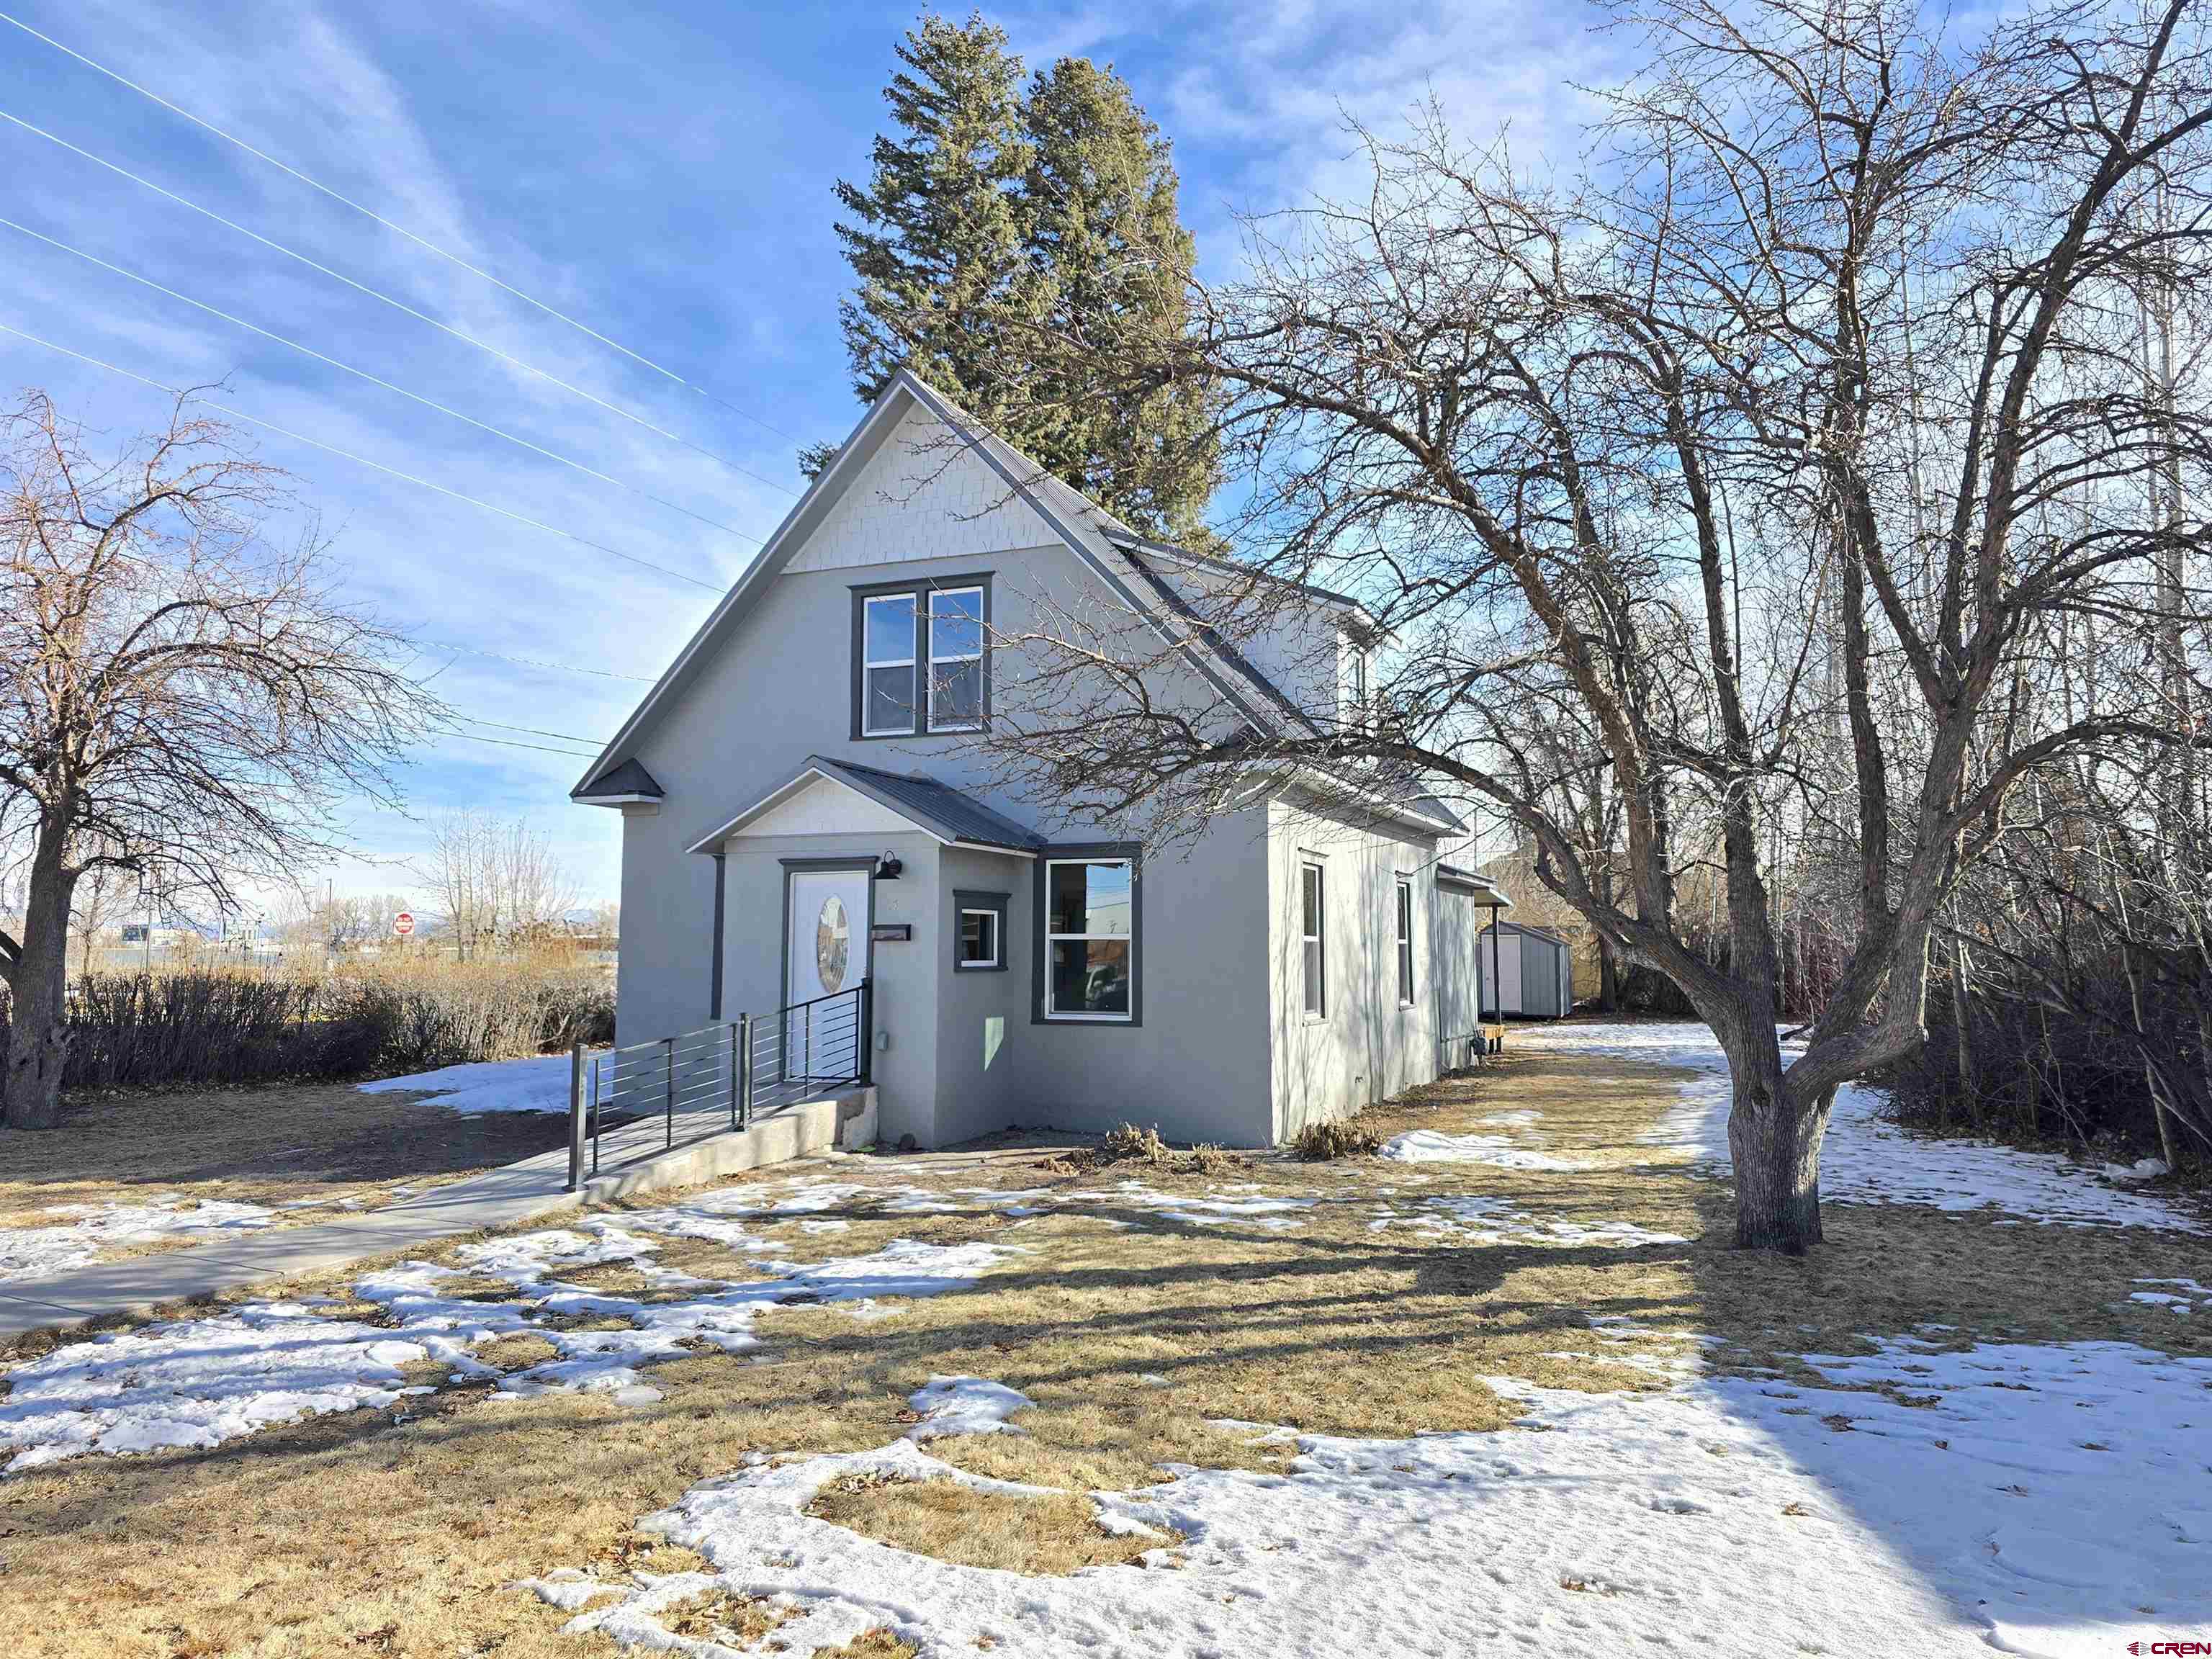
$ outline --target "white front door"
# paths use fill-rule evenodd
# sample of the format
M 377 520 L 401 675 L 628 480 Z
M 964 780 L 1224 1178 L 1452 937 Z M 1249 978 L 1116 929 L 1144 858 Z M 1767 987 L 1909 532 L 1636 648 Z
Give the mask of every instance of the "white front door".
M 850 996 L 830 1002 L 820 1000 L 857 988 L 867 973 L 870 957 L 868 934 L 870 870 L 857 868 L 820 871 L 794 870 L 788 874 L 788 927 L 784 1077 L 843 1080 L 858 1073 L 860 1031 L 857 1005 Z

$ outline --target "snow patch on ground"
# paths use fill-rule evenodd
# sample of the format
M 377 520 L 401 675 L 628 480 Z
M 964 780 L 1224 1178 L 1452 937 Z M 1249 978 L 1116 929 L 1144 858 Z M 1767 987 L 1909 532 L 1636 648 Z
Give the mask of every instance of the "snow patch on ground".
M 175 1194 L 161 1194 L 141 1205 L 111 1203 L 52 1206 L 45 1215 L 73 1218 L 62 1224 L 0 1229 L 0 1280 L 44 1276 L 92 1263 L 119 1248 L 173 1241 L 198 1242 L 225 1232 L 264 1227 L 274 1218 L 271 1208 L 252 1204 L 210 1200 L 194 1201 Z
M 917 1443 L 951 1436 L 1022 1431 L 1010 1420 L 1014 1413 L 1030 1407 L 1034 1402 L 1020 1391 L 986 1379 L 968 1376 L 933 1376 L 927 1384 L 909 1395 L 909 1407 L 921 1415 L 921 1420 L 907 1431 L 905 1438 Z
M 1401 1162 L 1474 1162 L 1503 1168 L 1531 1170 L 1571 1170 L 1591 1167 L 1587 1161 L 1563 1158 L 1521 1146 L 1503 1136 L 1479 1134 L 1449 1135 L 1433 1130 L 1415 1130 L 1390 1138 L 1379 1150 L 1379 1157 Z
M 2149 1288 L 2131 1291 L 2130 1299 L 2137 1303 L 2169 1307 L 2176 1315 L 2187 1316 L 2193 1311 L 2212 1312 L 2212 1291 L 2191 1278 L 2140 1278 L 2133 1282 Z
M 1053 1579 L 967 1568 L 899 1551 L 804 1513 L 825 1483 L 858 1471 L 986 1485 L 902 1443 L 874 1452 L 766 1462 L 696 1489 L 645 1525 L 705 1554 L 725 1586 L 801 1608 L 775 1635 L 793 1652 L 842 1643 L 884 1625 L 935 1651 L 1024 1656 L 1334 1656 L 1352 1652 L 1598 1651 L 1972 1655 L 1999 1650 L 2052 1659 L 2102 1659 L 2134 1640 L 2212 1624 L 2212 1588 L 2201 1571 L 2212 1514 L 2202 1482 L 2212 1445 L 2212 1361 L 2179 1361 L 2123 1344 L 1980 1348 L 1952 1354 L 1899 1342 L 1869 1358 L 1818 1359 L 1835 1389 L 1717 1378 L 1681 1384 L 1657 1396 L 1585 1395 L 1509 1383 L 1538 1432 L 1439 1434 L 1393 1441 L 1296 1436 L 1300 1455 L 1281 1473 L 1194 1469 L 1139 1492 L 1094 1495 L 1103 1519 L 1187 1538 L 1144 1558 L 1164 1572 L 1114 1566 Z M 609 1589 L 626 1597 L 567 1626 L 660 1646 L 651 1589 L 563 1571 L 529 1586 L 565 1609 Z
M 1488 1195 L 1432 1196 L 1413 1205 L 1403 1201 L 1379 1204 L 1368 1226 L 1372 1232 L 1401 1228 L 1431 1237 L 1481 1245 L 1513 1244 L 1599 1245 L 1626 1248 L 1686 1243 L 1687 1238 L 1624 1221 L 1589 1224 L 1563 1220 L 1541 1220 L 1514 1206 L 1509 1200 Z
M 1071 1195 L 1073 1200 L 1113 1203 L 1133 1207 L 1186 1224 L 1209 1227 L 1243 1223 L 1276 1231 L 1297 1231 L 1305 1224 L 1298 1213 L 1313 1208 L 1319 1200 L 1313 1197 L 1267 1196 L 1237 1187 L 1220 1188 L 1203 1195 L 1160 1191 L 1133 1179 L 1109 1189 L 1079 1192 Z
M 1821 1154 L 1820 1188 L 1826 1200 L 1863 1204 L 1911 1204 L 1955 1212 L 1991 1209 L 2043 1225 L 2136 1226 L 2196 1232 L 2208 1231 L 2203 1220 L 2155 1195 L 2124 1190 L 2099 1179 L 2099 1171 L 2058 1157 L 1972 1140 L 1911 1137 L 1885 1116 L 1888 1099 L 1881 1091 L 1854 1085 L 1839 1090 Z M 1692 1068 L 1699 1074 L 1683 1087 L 1681 1100 L 1646 1141 L 1681 1150 L 1705 1164 L 1726 1166 L 1730 1094 L 1727 1061 L 1709 1028 L 1687 1023 L 1638 1024 L 1569 1024 L 1516 1034 L 1515 1042 L 1547 1050 L 1616 1054 Z
M 813 1263 L 763 1262 L 758 1281 L 706 1279 L 654 1265 L 655 1234 L 679 1236 L 704 1219 L 688 1204 L 464 1246 L 459 1268 L 416 1261 L 357 1279 L 353 1294 L 384 1310 L 390 1327 L 330 1318 L 300 1303 L 254 1304 L 221 1316 L 98 1337 L 7 1370 L 0 1408 L 0 1453 L 12 1453 L 9 1474 L 76 1455 L 208 1446 L 300 1417 L 392 1404 L 400 1396 L 401 1365 L 425 1360 L 449 1366 L 456 1377 L 493 1382 L 493 1399 L 517 1401 L 555 1389 L 606 1391 L 625 1404 L 658 1399 L 641 1368 L 706 1346 L 735 1353 L 759 1344 L 751 1327 L 761 1313 L 800 1297 L 853 1304 L 856 1312 L 879 1315 L 878 1299 L 930 1296 L 970 1285 L 1012 1251 L 984 1243 L 941 1246 L 900 1239 L 870 1255 Z M 473 1357 L 475 1349 L 501 1336 L 540 1336 L 556 1351 L 553 1360 L 506 1376 Z M 635 1267 L 646 1279 L 653 1298 L 605 1293 L 562 1276 L 614 1263 Z M 499 1279 L 515 1288 L 513 1298 L 449 1295 L 448 1281 L 461 1276 Z M 548 1320 L 587 1315 L 627 1322 L 614 1330 L 561 1330 Z
M 463 1115 L 522 1112 L 568 1112 L 571 1060 L 566 1053 L 505 1060 L 457 1064 L 416 1074 L 376 1080 L 358 1085 L 361 1092 L 422 1091 L 432 1095 L 439 1104 Z

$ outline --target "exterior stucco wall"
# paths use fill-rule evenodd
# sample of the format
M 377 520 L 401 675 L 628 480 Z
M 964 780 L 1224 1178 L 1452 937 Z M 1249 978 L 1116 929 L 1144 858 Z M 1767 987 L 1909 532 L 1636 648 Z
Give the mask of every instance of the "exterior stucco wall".
M 1314 806 L 1279 799 L 1268 805 L 1269 963 L 1273 985 L 1273 1095 L 1275 1140 L 1288 1139 L 1308 1123 L 1338 1117 L 1437 1075 L 1431 924 L 1437 893 L 1431 842 L 1376 823 L 1352 822 Z M 1301 869 L 1310 860 L 1324 868 L 1326 1012 L 1317 1019 L 1304 1012 Z M 1402 874 L 1413 883 L 1413 1000 L 1400 1004 L 1396 960 L 1396 882 Z
M 1167 1139 L 1257 1147 L 1274 1141 L 1267 1073 L 1268 1007 L 1266 814 L 1255 807 L 1218 816 L 1193 842 L 1150 852 L 1140 862 L 1138 879 L 1137 969 L 1141 1024 L 1027 1024 L 1035 1002 L 1034 974 L 1020 986 L 1024 1018 L 1016 1067 L 1029 1123 L 1099 1132 L 1125 1121 L 1158 1127 Z M 1029 948 L 1035 950 L 1035 900 L 1032 888 Z
M 1488 972 L 1486 951 L 1482 943 L 1492 911 L 1465 890 L 1439 881 L 1435 887 L 1436 896 L 1431 929 L 1433 997 L 1442 1065 L 1446 1069 L 1467 1064 L 1473 1056 L 1471 1042 L 1482 1021 L 1478 1000 L 1481 979 Z
M 874 1055 L 885 1139 L 939 1146 L 1016 1123 L 1098 1131 L 1132 1120 L 1174 1139 L 1266 1146 L 1309 1116 L 1340 1112 L 1433 1071 L 1433 1039 L 1424 988 L 1413 1012 L 1396 1008 L 1391 872 L 1425 859 L 1370 831 L 1354 831 L 1341 856 L 1365 873 L 1331 891 L 1346 920 L 1332 936 L 1342 962 L 1370 953 L 1388 1007 L 1335 999 L 1326 1033 L 1296 1025 L 1295 925 L 1285 956 L 1281 902 L 1295 893 L 1295 858 L 1285 877 L 1273 810 L 1261 804 L 1219 817 L 1192 843 L 1151 852 L 1138 874 L 1139 1025 L 1036 1022 L 1036 863 L 882 830 L 731 839 L 724 867 L 724 1013 L 774 1008 L 782 1000 L 783 858 L 897 851 L 905 873 L 872 888 L 878 921 L 909 921 L 912 940 L 872 946 L 877 1025 L 890 1043 Z M 1087 625 L 1137 625 L 1101 583 L 973 457 L 935 455 L 926 495 L 916 495 L 901 445 L 887 443 L 786 570 L 669 694 L 623 757 L 639 760 L 665 792 L 658 809 L 625 814 L 618 1041 L 640 1042 L 698 1026 L 711 1017 L 714 861 L 687 850 L 784 781 L 811 753 L 892 770 L 919 770 L 1061 843 L 1120 839 L 1113 827 L 1070 823 L 1007 790 L 964 736 L 860 739 L 851 735 L 853 588 L 882 583 L 989 573 L 994 638 L 1052 632 L 1076 615 Z M 957 975 L 951 967 L 956 890 L 1007 891 L 1006 973 Z M 995 707 L 1024 685 L 1022 653 L 998 648 L 991 666 Z M 1430 884 L 1418 890 L 1417 951 L 1425 957 Z M 1164 686 L 1156 697 L 1212 699 L 1194 687 Z
M 860 942 L 873 986 L 873 1030 L 890 1040 L 872 1051 L 872 1073 L 879 1091 L 879 1135 L 893 1145 L 907 1133 L 928 1145 L 934 1133 L 932 1109 L 936 1090 L 935 977 L 928 969 L 939 940 L 934 905 L 939 845 L 926 835 L 911 831 L 893 838 L 877 835 L 747 837 L 731 840 L 726 858 L 725 1015 L 773 1011 L 781 1006 L 786 979 L 786 859 L 867 858 L 890 851 L 904 866 L 899 878 L 872 883 L 872 924 L 909 923 L 913 940 L 890 945 Z
M 935 902 L 940 945 L 931 963 L 939 988 L 934 1037 L 938 1056 L 934 1110 L 935 1145 L 951 1144 L 1018 1123 L 1040 1122 L 1022 1068 L 1030 1044 L 1028 1000 L 1031 955 L 1030 933 L 1035 862 L 1028 859 L 955 847 L 942 849 Z M 958 892 L 1006 894 L 1006 923 L 1001 942 L 1002 970 L 955 971 L 952 963 L 957 938 Z

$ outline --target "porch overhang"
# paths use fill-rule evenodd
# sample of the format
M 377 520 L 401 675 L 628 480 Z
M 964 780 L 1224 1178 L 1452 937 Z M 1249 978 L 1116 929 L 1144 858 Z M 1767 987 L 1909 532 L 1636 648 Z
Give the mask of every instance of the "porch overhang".
M 957 790 L 921 774 L 901 775 L 818 756 L 811 756 L 790 776 L 686 848 L 692 854 L 711 854 L 722 851 L 726 840 L 807 791 L 825 787 L 847 791 L 945 846 L 963 847 L 1033 859 L 1044 844 L 1041 836 Z
M 1498 909 L 1511 908 L 1514 901 L 1488 878 L 1479 872 L 1441 863 L 1436 866 L 1436 878 L 1438 884 L 1468 894 L 1476 903 Z

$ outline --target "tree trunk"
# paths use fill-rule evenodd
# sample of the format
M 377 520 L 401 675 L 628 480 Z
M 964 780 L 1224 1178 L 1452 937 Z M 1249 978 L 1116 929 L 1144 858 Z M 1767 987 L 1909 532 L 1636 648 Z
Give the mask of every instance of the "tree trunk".
M 1779 1046 L 1771 1026 L 1762 1031 L 1747 1028 L 1739 1035 L 1720 1034 L 1731 1066 L 1733 1097 L 1728 1133 L 1736 1187 L 1737 1247 L 1802 1255 L 1822 1240 L 1817 1161 L 1833 1094 L 1801 1109 L 1790 1105 L 1784 1085 Z
M 1609 1015 L 1619 1011 L 1620 963 L 1613 941 L 1601 929 L 1597 938 L 1600 981 L 1599 1001 L 1601 1011 Z M 1613 901 L 1613 880 L 1609 850 L 1594 874 L 1597 895 L 1601 904 L 1609 908 Z
M 52 822 L 42 824 L 29 874 L 21 953 L 9 975 L 11 1003 L 4 1075 L 0 1073 L 0 1120 L 11 1128 L 34 1129 L 52 1127 L 57 1123 L 68 1036 L 65 1022 L 67 923 L 76 876 L 64 866 L 64 830 Z

